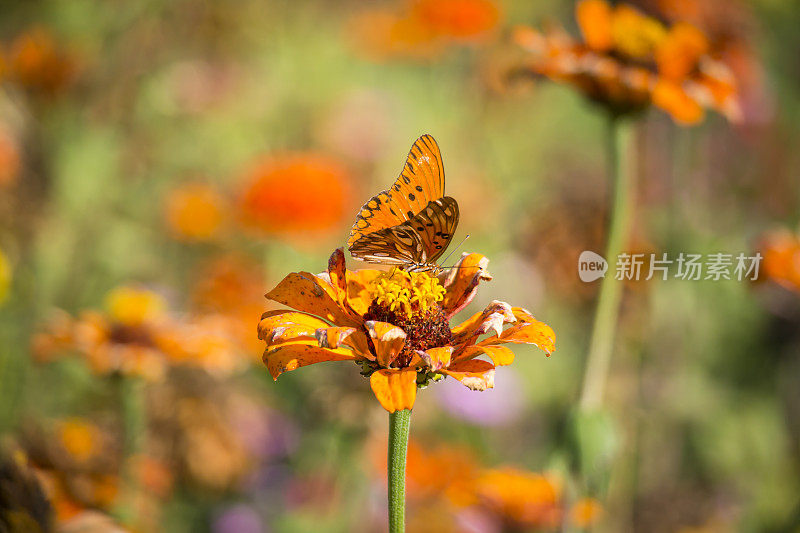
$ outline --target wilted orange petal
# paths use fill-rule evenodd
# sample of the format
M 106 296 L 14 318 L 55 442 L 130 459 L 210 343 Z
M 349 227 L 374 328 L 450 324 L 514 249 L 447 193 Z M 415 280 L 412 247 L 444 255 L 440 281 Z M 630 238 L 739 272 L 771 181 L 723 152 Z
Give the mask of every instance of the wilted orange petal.
M 509 304 L 499 301 L 493 301 L 485 310 L 470 317 L 467 321 L 452 329 L 453 337 L 453 343 L 457 345 L 471 341 L 475 338 L 488 332 L 493 330 L 498 335 L 502 333 L 503 325 L 516 321 L 513 310 Z
M 353 360 L 357 358 L 351 350 L 343 348 L 335 349 L 328 349 L 319 347 L 317 340 L 285 344 L 265 351 L 262 358 L 273 378 L 277 379 L 283 372 L 290 371 L 305 366 L 321 362 L 332 361 Z
M 462 360 L 470 359 L 478 356 L 484 354 L 488 355 L 492 360 L 495 366 L 503 366 L 510 365 L 513 361 L 515 356 L 512 350 L 503 346 L 489 346 L 473 345 L 467 347 L 459 353 L 457 359 Z
M 404 369 L 384 369 L 374 372 L 370 378 L 370 385 L 376 397 L 383 407 L 389 412 L 406 409 L 412 409 L 414 404 L 417 390 L 416 377 L 416 369 L 412 368 Z
M 388 367 L 395 359 L 399 354 L 405 344 L 406 334 L 401 328 L 388 323 L 376 321 L 366 321 L 365 325 L 373 342 L 378 363 L 384 367 Z
M 329 325 L 324 321 L 316 317 L 303 313 L 284 310 L 265 312 L 261 320 L 258 325 L 258 338 L 269 343 L 273 342 L 277 338 L 288 339 L 291 332 L 301 336 L 308 336 L 313 337 L 316 330 L 320 328 L 325 328 Z
M 301 311 L 318 316 L 339 326 L 355 326 L 360 323 L 352 317 L 347 315 L 335 300 L 332 294 L 333 290 L 327 282 L 307 272 L 290 273 L 271 291 L 266 296 L 267 298 Z
M 518 324 L 506 330 L 498 337 L 491 337 L 478 344 L 480 346 L 489 346 L 506 343 L 529 344 L 535 345 L 549 355 L 555 350 L 555 333 L 550 326 L 542 322 L 536 321 L 534 322 L 527 322 Z
M 452 346 L 446 346 L 444 347 L 439 347 L 431 348 L 425 351 L 425 356 L 421 358 L 427 368 L 436 371 L 449 366 L 454 349 Z
M 598 51 L 603 51 L 608 50 L 613 46 L 612 23 L 612 11 L 610 6 L 605 0 L 582 0 L 576 5 L 575 16 L 586 43 L 591 48 Z
M 483 281 L 489 281 L 493 278 L 486 269 L 488 264 L 488 258 L 480 254 L 474 253 L 469 254 L 465 253 L 454 268 L 440 276 L 440 281 L 447 291 L 441 305 L 448 318 L 452 316 L 469 304 L 474 297 L 479 283 Z
M 337 248 L 331 255 L 328 262 L 328 274 L 332 288 L 335 290 L 338 296 L 337 301 L 341 302 L 345 301 L 345 296 L 347 291 L 346 270 L 346 260 L 342 248 Z
M 348 337 L 354 333 L 357 329 L 350 327 L 330 327 L 326 328 L 321 328 L 316 330 L 315 337 L 318 341 L 319 345 L 324 348 L 339 348 Z
M 494 380 L 495 368 L 493 364 L 483 360 L 475 359 L 454 363 L 450 368 L 441 370 L 442 373 L 453 377 L 472 390 L 482 391 L 494 387 Z
M 360 270 L 347 272 L 347 300 L 354 312 L 360 315 L 364 315 L 367 311 L 374 297 L 370 294 L 369 287 L 376 277 L 382 274 L 382 271 L 373 269 L 362 269 Z

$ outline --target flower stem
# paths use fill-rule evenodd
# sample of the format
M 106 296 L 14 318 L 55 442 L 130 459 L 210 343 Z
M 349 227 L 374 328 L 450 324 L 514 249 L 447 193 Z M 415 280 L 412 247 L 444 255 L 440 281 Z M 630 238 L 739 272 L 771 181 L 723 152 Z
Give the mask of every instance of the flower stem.
M 125 493 L 117 504 L 116 513 L 118 519 L 124 524 L 131 524 L 135 518 L 135 511 L 133 507 L 133 502 L 139 489 L 137 476 L 135 470 L 135 463 L 139 455 L 143 435 L 146 430 L 146 418 L 143 393 L 143 383 L 137 378 L 120 375 L 114 377 L 118 395 L 123 427 L 123 447 L 122 470 L 121 474 Z
M 390 413 L 388 456 L 388 493 L 389 515 L 389 533 L 403 533 L 405 529 L 405 474 L 410 423 L 411 410 L 406 409 Z
M 608 175 L 613 184 L 613 202 L 611 206 L 611 217 L 605 258 L 611 267 L 628 242 L 631 213 L 631 201 L 635 184 L 633 176 L 635 165 L 631 148 L 633 137 L 632 125 L 617 117 L 611 116 L 608 123 L 607 145 Z M 581 409 L 588 410 L 600 407 L 609 368 L 623 285 L 621 281 L 617 280 L 613 271 L 608 271 L 602 281 L 595 316 L 580 401 Z

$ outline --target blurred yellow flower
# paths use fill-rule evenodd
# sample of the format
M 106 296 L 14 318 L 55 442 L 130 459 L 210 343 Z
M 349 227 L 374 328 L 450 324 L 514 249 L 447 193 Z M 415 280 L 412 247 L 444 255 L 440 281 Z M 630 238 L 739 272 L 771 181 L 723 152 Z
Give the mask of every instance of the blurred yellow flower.
M 128 286 L 124 286 L 113 289 L 106 295 L 106 306 L 112 319 L 126 326 L 136 327 L 148 322 L 156 321 L 164 317 L 167 305 L 163 297 L 150 290 Z
M 549 326 L 536 320 L 527 310 L 496 301 L 455 328 L 450 329 L 449 320 L 475 297 L 479 282 L 492 279 L 486 270 L 488 259 L 479 254 L 465 254 L 455 267 L 434 278 L 423 272 L 409 273 L 395 269 L 391 274 L 371 269 L 347 271 L 343 251 L 338 248 L 330 257 L 327 272 L 315 276 L 307 272 L 291 273 L 265 296 L 292 309 L 265 312 L 258 326 L 259 337 L 267 344 L 262 358 L 274 380 L 283 373 L 303 366 L 326 361 L 352 361 L 361 366 L 362 374 L 370 376 L 370 385 L 378 401 L 389 412 L 413 408 L 418 386 L 450 376 L 473 390 L 485 390 L 494 386 L 495 367 L 513 363 L 514 354 L 505 344 L 533 344 L 549 354 L 555 349 L 555 334 Z M 491 333 L 489 337 L 479 342 L 479 337 Z M 477 358 L 486 355 L 490 361 Z
M 350 177 L 338 161 L 321 155 L 310 153 L 294 153 L 265 159 L 257 163 L 247 172 L 239 203 L 239 209 L 243 223 L 248 227 L 268 234 L 290 234 L 298 232 L 321 232 L 336 228 L 343 218 L 350 188 Z
M 219 235 L 225 219 L 227 210 L 225 199 L 213 188 L 207 185 L 199 183 L 190 183 L 178 187 L 170 191 L 165 203 L 165 216 L 168 228 L 174 237 L 180 240 L 191 241 L 205 241 L 212 240 Z

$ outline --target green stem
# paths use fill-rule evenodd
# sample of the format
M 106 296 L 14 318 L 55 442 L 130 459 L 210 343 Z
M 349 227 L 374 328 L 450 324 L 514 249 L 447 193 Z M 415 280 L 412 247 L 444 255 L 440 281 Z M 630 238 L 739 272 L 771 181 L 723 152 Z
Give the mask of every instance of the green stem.
M 613 202 L 611 206 L 611 218 L 605 257 L 609 264 L 609 269 L 602 281 L 594 321 L 580 403 L 581 408 L 586 410 L 598 408 L 602 403 L 603 394 L 609 368 L 623 285 L 622 281 L 617 280 L 613 268 L 614 263 L 628 241 L 631 213 L 631 201 L 635 184 L 634 175 L 635 164 L 632 149 L 633 131 L 631 125 L 616 117 L 610 117 L 607 138 L 608 175 L 613 182 Z
M 146 418 L 143 391 L 144 384 L 138 378 L 121 375 L 114 376 L 119 397 L 120 407 L 123 424 L 123 444 L 122 473 L 123 485 L 125 492 L 116 509 L 117 518 L 124 524 L 132 524 L 135 518 L 135 512 L 131 503 L 139 489 L 137 476 L 135 470 L 135 462 L 140 451 L 142 438 L 146 430 Z
M 411 410 L 407 409 L 390 413 L 388 456 L 388 492 L 389 514 L 389 533 L 403 533 L 405 529 L 405 475 L 408 439 L 409 435 Z

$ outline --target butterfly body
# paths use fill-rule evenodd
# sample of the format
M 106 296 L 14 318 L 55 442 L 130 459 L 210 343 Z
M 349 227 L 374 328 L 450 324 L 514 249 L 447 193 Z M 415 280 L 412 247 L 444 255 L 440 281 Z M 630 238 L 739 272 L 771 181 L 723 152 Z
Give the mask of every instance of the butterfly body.
M 436 141 L 429 135 L 423 135 L 412 146 L 401 174 L 390 188 L 373 197 L 362 206 L 347 243 L 352 256 L 362 261 L 398 266 L 408 271 L 437 270 L 436 261 L 444 252 L 451 241 L 459 220 L 459 209 L 455 199 L 444 195 L 444 170 L 440 152 Z

